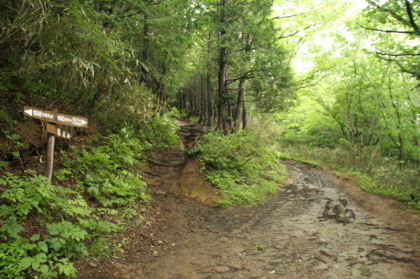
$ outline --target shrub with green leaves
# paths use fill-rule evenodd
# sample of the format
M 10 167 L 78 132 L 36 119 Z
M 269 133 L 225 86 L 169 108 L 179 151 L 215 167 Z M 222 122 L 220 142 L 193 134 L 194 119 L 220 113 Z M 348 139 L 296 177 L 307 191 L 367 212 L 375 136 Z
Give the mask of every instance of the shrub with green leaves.
M 76 270 L 73 265 L 72 259 L 87 256 L 91 250 L 88 246 L 89 242 L 95 244 L 98 238 L 105 239 L 106 235 L 122 231 L 124 222 L 137 215 L 134 202 L 147 203 L 149 198 L 146 192 L 146 184 L 136 171 L 143 152 L 148 146 L 128 131 L 123 130 L 121 134 L 98 138 L 89 145 L 74 149 L 63 156 L 64 168 L 55 173 L 57 179 L 73 187 L 64 187 L 48 183 L 45 177 L 31 173 L 21 176 L 6 172 L 0 179 L 0 199 L 2 203 L 0 207 L 0 278 L 25 278 L 29 275 L 35 278 L 52 278 L 62 275 L 76 278 Z M 8 165 L 0 163 L 0 167 Z
M 51 278 L 62 274 L 72 277 L 76 277 L 76 271 L 70 260 L 73 256 L 87 255 L 87 249 L 83 241 L 88 238 L 88 232 L 76 223 L 62 220 L 66 218 L 71 219 L 75 217 L 85 218 L 91 213 L 82 197 L 72 190 L 53 185 L 47 182 L 45 177 L 29 173 L 25 176 L 17 176 L 11 173 L 6 173 L 0 180 L 1 193 L 0 219 L 1 223 L 0 232 L 0 278 L 26 278 L 26 274 L 30 274 L 35 278 Z M 45 221 L 37 227 L 37 233 L 33 234 L 25 231 L 23 224 L 30 215 L 36 215 Z M 70 196 L 73 198 L 68 202 Z
M 80 190 L 86 192 L 92 199 L 97 201 L 103 207 L 107 207 L 111 208 L 126 205 L 136 201 L 147 203 L 149 198 L 146 192 L 146 184 L 142 179 L 141 175 L 135 172 L 135 167 L 143 152 L 145 144 L 141 142 L 138 138 L 131 136 L 128 132 L 121 135 L 111 135 L 97 138 L 92 145 L 79 148 L 73 148 L 72 151 L 63 156 L 63 163 L 65 167 L 58 171 L 56 177 L 60 180 L 65 180 L 72 179 L 76 180 Z
M 262 145 L 258 135 L 247 134 L 246 132 L 224 136 L 217 132 L 205 135 L 203 139 L 194 150 L 201 153 L 200 157 L 203 167 L 207 173 L 207 178 L 218 188 L 222 190 L 222 196 L 218 206 L 227 207 L 237 204 L 245 206 L 250 206 L 264 201 L 267 195 L 276 191 L 278 184 L 285 183 L 286 173 L 285 167 L 275 158 L 270 150 Z
M 172 147 L 178 143 L 179 138 L 176 133 L 179 128 L 175 122 L 173 117 L 170 115 L 174 114 L 172 112 L 168 114 L 158 115 L 154 116 L 149 122 L 142 126 L 139 132 L 139 137 L 145 141 L 150 143 L 157 147 L 165 148 Z

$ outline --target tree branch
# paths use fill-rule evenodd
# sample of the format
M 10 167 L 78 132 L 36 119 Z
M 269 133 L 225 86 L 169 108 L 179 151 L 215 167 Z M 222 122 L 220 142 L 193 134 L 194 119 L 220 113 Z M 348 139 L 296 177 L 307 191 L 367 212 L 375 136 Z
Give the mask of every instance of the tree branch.
M 415 71 L 409 70 L 402 65 L 401 64 L 400 62 L 394 59 L 390 59 L 382 57 L 378 57 L 381 59 L 385 61 L 396 63 L 397 65 L 401 70 L 403 72 L 410 74 L 415 77 L 415 78 L 420 79 L 420 71 Z
M 291 37 L 310 28 L 316 25 L 315 23 L 314 25 L 310 25 L 302 29 L 296 31 L 292 33 L 285 36 L 286 35 L 283 35 L 277 38 L 279 39 L 283 39 Z
M 384 33 L 392 33 L 407 34 L 420 35 L 420 30 L 414 31 L 408 31 L 390 30 L 385 30 L 373 28 L 368 27 L 358 24 L 361 27 L 367 30 L 376 31 Z
M 420 53 L 411 54 L 405 53 L 407 54 L 395 54 L 383 53 L 375 51 L 376 54 L 384 56 L 390 56 L 394 57 L 407 56 L 420 56 Z
M 374 7 L 378 9 L 391 15 L 391 16 L 399 21 L 405 25 L 409 25 L 407 21 L 401 16 L 396 13 L 395 11 L 388 9 L 385 8 L 377 4 L 370 0 L 366 1 Z
M 233 167 L 229 167 L 225 169 L 236 169 L 244 165 L 253 159 L 259 156 L 256 155 L 251 156 L 248 160 L 247 160 L 243 163 Z
M 415 23 L 412 11 L 412 8 L 409 1 L 407 0 L 405 0 L 406 8 L 410 23 L 414 30 L 418 32 L 419 31 L 419 26 Z

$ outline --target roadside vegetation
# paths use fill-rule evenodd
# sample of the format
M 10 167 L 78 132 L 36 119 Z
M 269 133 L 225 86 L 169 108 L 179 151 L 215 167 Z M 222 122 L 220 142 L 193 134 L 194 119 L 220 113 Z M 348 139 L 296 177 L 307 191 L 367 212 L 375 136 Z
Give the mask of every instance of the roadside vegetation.
M 171 129 L 167 129 L 168 121 L 175 125 L 170 118 L 155 120 L 155 128 L 161 125 L 160 129 L 152 129 L 150 136 L 156 139 L 160 137 L 160 141 L 149 142 L 137 136 L 132 130 L 124 129 L 119 133 L 106 136 L 95 135 L 81 145 L 75 146 L 63 152 L 52 184 L 48 183 L 45 177 L 28 170 L 23 174 L 8 166 L 8 162 L 1 162 L 1 171 L 0 216 L 1 220 L 0 235 L 2 241 L 0 245 L 0 278 L 26 278 L 30 275 L 34 278 L 54 278 L 61 274 L 76 278 L 75 259 L 99 256 L 110 256 L 120 243 L 108 240 L 112 235 L 123 232 L 127 225 L 143 226 L 145 219 L 143 215 L 151 198 L 147 191 L 147 186 L 142 177 L 144 152 L 155 146 L 172 146 L 177 141 L 177 137 Z
M 203 140 L 198 143 L 193 152 L 199 151 L 203 174 L 211 181 L 214 186 L 221 190 L 221 197 L 217 205 L 223 207 L 228 207 L 236 205 L 251 206 L 265 201 L 268 194 L 273 193 L 278 190 L 278 187 L 285 184 L 287 176 L 285 166 L 280 163 L 275 157 L 270 149 L 260 135 L 247 131 L 242 131 L 241 133 L 224 136 L 218 132 L 211 133 L 204 136 Z

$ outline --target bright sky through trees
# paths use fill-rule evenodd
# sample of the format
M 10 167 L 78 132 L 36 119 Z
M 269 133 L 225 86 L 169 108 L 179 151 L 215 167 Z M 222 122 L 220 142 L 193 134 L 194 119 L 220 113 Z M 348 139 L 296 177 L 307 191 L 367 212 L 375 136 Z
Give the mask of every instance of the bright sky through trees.
M 308 1 L 298 1 L 291 3 L 287 1 L 284 3 L 278 3 L 274 5 L 274 16 L 282 18 L 282 27 L 286 30 L 285 32 L 290 34 L 299 31 L 294 38 L 290 38 L 295 44 L 296 52 L 293 61 L 294 70 L 298 73 L 302 73 L 311 69 L 314 64 L 306 59 L 309 55 L 309 49 L 314 46 L 319 46 L 324 49 L 328 49 L 332 47 L 333 43 L 329 35 L 333 32 L 339 31 L 346 37 L 351 40 L 352 35 L 347 31 L 343 22 L 347 19 L 355 16 L 368 5 L 365 0 L 350 0 L 337 2 L 325 0 L 319 1 L 310 0 Z M 336 13 L 330 13 L 331 9 Z M 295 12 L 300 10 L 300 14 Z

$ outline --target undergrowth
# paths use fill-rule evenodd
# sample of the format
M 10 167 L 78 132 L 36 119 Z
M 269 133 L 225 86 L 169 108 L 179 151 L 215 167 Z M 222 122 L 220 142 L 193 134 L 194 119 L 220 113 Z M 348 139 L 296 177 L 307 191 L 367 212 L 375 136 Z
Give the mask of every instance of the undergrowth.
M 98 203 L 101 207 L 116 207 L 125 205 L 136 201 L 147 202 L 148 197 L 145 193 L 146 188 L 146 184 L 142 179 L 141 175 L 136 173 L 137 165 L 142 156 L 143 152 L 150 145 L 144 143 L 139 139 L 124 131 L 124 133 L 119 135 L 114 134 L 106 137 L 99 137 L 93 140 L 91 143 L 80 148 L 73 147 L 71 153 L 64 153 L 62 157 L 64 167 L 58 171 L 56 175 L 57 179 L 65 181 L 70 179 L 76 182 L 76 187 L 87 194 L 91 201 Z
M 420 209 L 420 185 L 418 185 L 420 169 L 419 165 L 387 157 L 383 157 L 380 152 L 368 148 L 351 151 L 338 148 L 334 149 L 324 148 L 312 148 L 305 146 L 283 146 L 279 149 L 283 152 L 278 152 L 276 156 L 290 158 L 298 160 L 305 158 L 303 162 L 310 162 L 312 165 L 321 162 L 355 177 L 360 187 L 368 192 L 395 197 L 403 201 Z
M 202 170 L 206 172 L 208 179 L 218 188 L 222 190 L 221 198 L 217 206 L 228 207 L 235 205 L 250 206 L 263 202 L 268 194 L 275 192 L 279 184 L 285 183 L 286 175 L 285 167 L 273 156 L 272 152 L 261 143 L 260 136 L 245 132 L 224 136 L 218 132 L 214 132 L 204 136 L 202 141 L 193 149 L 201 153 L 200 158 L 202 165 Z
M 137 170 L 143 153 L 150 146 L 132 134 L 124 130 L 121 134 L 95 138 L 92 142 L 81 147 L 75 147 L 64 154 L 61 161 L 62 167 L 56 174 L 56 185 L 47 182 L 45 177 L 29 172 L 22 176 L 5 171 L 7 163 L 1 161 L 2 173 L 0 180 L 0 278 L 52 278 L 62 275 L 76 278 L 76 270 L 72 261 L 83 257 L 110 254 L 111 245 L 100 245 L 106 242 L 107 236 L 124 230 L 125 225 L 142 221 L 141 212 L 150 199 L 146 191 L 146 184 Z

